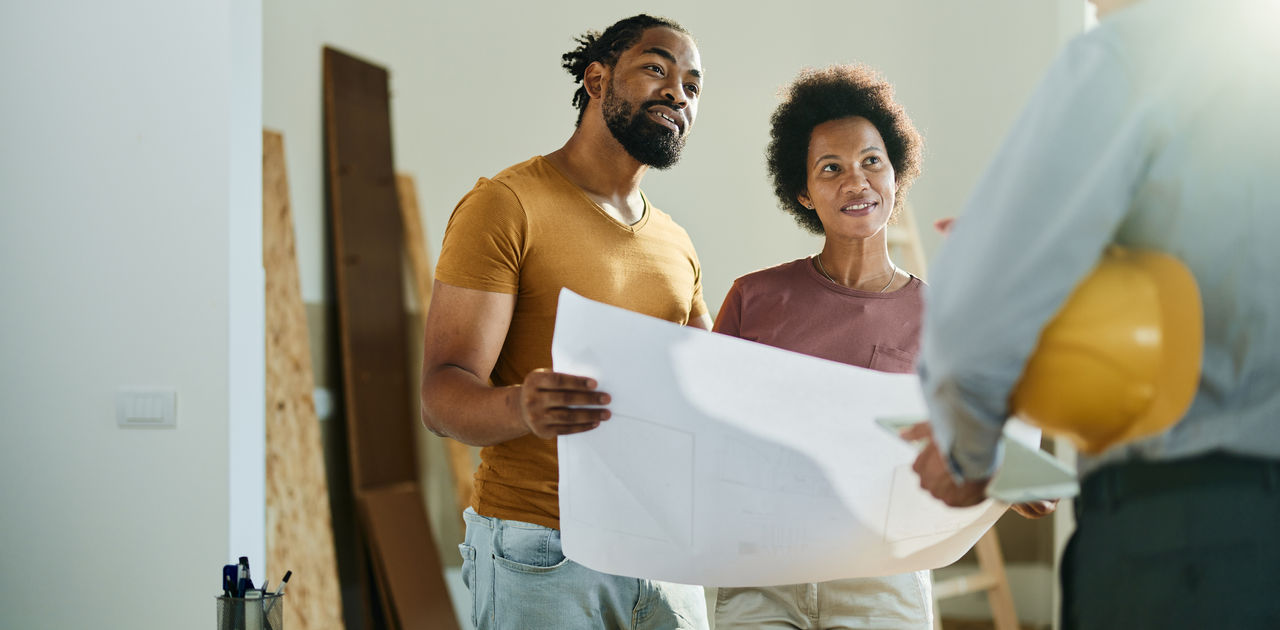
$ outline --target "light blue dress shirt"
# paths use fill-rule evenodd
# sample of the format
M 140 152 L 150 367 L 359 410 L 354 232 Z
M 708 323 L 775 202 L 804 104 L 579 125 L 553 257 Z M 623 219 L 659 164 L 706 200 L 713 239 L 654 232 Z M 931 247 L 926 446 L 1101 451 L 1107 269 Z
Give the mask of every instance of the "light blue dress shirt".
M 977 187 L 932 266 L 919 368 L 937 439 L 954 470 L 969 480 L 990 476 L 998 462 L 997 441 L 1008 413 L 1008 399 L 1042 330 L 1109 243 L 1164 251 L 1188 264 L 1202 292 L 1205 325 L 1202 377 L 1187 416 L 1165 433 L 1079 461 L 1082 476 L 1105 463 L 1126 459 L 1172 459 L 1214 450 L 1280 459 L 1280 3 L 1275 0 L 1145 0 L 1114 14 L 1067 46 L 1033 95 Z

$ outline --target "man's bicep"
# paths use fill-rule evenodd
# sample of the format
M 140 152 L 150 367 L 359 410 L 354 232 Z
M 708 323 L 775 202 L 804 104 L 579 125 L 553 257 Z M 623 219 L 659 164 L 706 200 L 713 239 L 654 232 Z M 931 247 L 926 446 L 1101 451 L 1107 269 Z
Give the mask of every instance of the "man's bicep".
M 483 380 L 487 380 L 504 343 L 511 321 L 516 299 L 515 295 L 457 287 L 436 280 L 434 286 L 424 337 L 424 375 L 442 366 L 454 366 L 471 373 Z

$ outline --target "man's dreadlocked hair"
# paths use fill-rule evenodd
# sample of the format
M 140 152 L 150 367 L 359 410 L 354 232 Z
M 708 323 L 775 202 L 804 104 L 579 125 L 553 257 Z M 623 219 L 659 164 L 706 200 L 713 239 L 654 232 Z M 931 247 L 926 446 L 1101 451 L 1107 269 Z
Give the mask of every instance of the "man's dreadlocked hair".
M 590 98 L 585 88 L 582 84 L 587 67 L 593 62 L 599 62 L 611 69 L 615 66 L 621 54 L 636 43 L 647 29 L 658 27 L 666 27 L 688 35 L 688 32 L 681 25 L 669 19 L 640 14 L 616 22 L 601 33 L 594 31 L 588 31 L 574 40 L 580 43 L 578 47 L 562 55 L 562 65 L 575 79 L 579 86 L 572 97 L 572 104 L 580 110 L 576 125 L 581 122 Z

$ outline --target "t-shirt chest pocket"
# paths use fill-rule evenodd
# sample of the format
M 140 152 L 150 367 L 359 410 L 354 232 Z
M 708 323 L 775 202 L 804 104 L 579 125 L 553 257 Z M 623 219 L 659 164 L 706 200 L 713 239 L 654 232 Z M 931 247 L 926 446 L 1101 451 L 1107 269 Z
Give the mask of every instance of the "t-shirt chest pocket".
M 877 343 L 873 348 L 871 360 L 868 367 L 874 370 L 892 373 L 910 373 L 914 371 L 914 355 L 903 350 Z

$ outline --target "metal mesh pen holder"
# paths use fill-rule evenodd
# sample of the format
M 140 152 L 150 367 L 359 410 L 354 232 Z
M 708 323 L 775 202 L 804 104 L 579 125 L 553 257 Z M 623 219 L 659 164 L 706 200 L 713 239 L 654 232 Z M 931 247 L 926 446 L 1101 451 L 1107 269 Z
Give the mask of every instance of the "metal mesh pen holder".
M 284 595 L 267 593 L 260 598 L 245 598 L 221 596 L 217 597 L 217 630 L 283 630 Z

